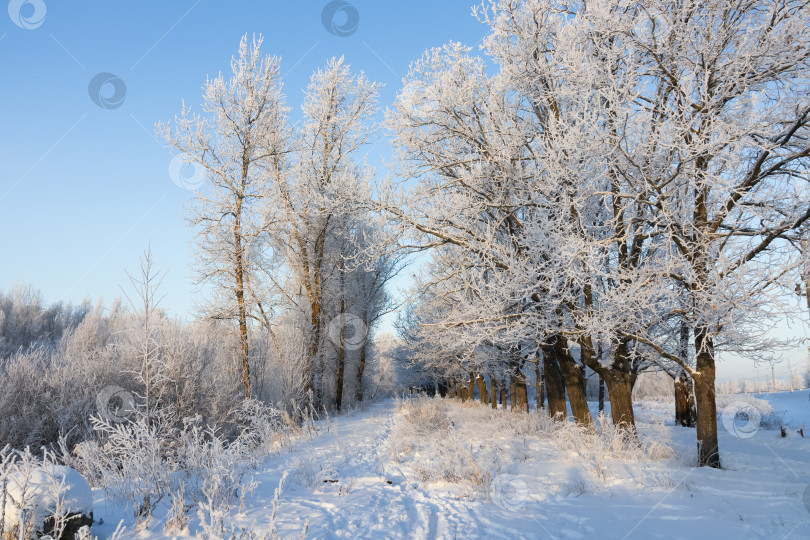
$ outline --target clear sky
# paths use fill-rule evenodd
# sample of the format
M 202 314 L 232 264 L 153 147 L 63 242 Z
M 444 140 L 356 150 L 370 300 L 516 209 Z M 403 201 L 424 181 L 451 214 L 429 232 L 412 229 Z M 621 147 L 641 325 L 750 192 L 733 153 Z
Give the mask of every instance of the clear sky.
M 167 270 L 162 307 L 186 319 L 193 313 L 195 292 L 190 266 L 192 233 L 183 223 L 183 206 L 192 193 L 176 185 L 169 176 L 170 151 L 154 137 L 154 123 L 179 114 L 182 100 L 197 107 L 206 76 L 225 72 L 243 34 L 262 33 L 265 53 L 281 56 L 288 104 L 297 108 L 311 72 L 332 57 L 344 55 L 354 70 L 363 70 L 372 79 L 386 84 L 380 105 L 390 105 L 410 64 L 428 48 L 454 40 L 476 47 L 487 30 L 469 14 L 473 0 L 413 0 L 406 2 L 355 0 L 351 2 L 252 0 L 229 2 L 218 0 L 73 0 L 5 0 L 9 13 L 0 12 L 0 248 L 0 288 L 7 290 L 16 280 L 40 288 L 47 302 L 103 298 L 108 302 L 120 294 L 120 286 L 127 283 L 124 269 L 136 270 L 140 255 L 150 242 L 157 267 Z M 368 161 L 383 175 L 390 149 L 384 139 L 368 149 Z M 791 355 L 795 363 L 807 362 L 801 350 Z M 748 363 L 733 370 L 743 372 L 754 368 Z M 731 366 L 721 367 L 721 374 L 732 374 Z
M 332 57 L 344 55 L 353 68 L 386 85 L 380 105 L 391 104 L 410 63 L 426 49 L 455 39 L 476 46 L 487 30 L 470 15 L 471 0 L 390 2 L 362 0 L 341 4 L 318 1 L 249 0 L 234 2 L 211 0 L 74 1 L 38 0 L 6 0 L 9 15 L 0 10 L 0 123 L 0 227 L 0 288 L 7 289 L 17 280 L 39 287 L 48 302 L 103 297 L 109 302 L 126 282 L 125 269 L 136 270 L 139 256 L 150 241 L 157 267 L 169 270 L 164 286 L 167 295 L 162 305 L 171 313 L 185 317 L 194 310 L 194 288 L 190 272 L 192 234 L 182 219 L 184 203 L 192 194 L 173 183 L 168 172 L 172 155 L 162 142 L 154 139 L 154 123 L 180 113 L 182 99 L 194 107 L 201 102 L 201 87 L 207 76 L 225 72 L 243 34 L 261 33 L 265 36 L 264 52 L 281 57 L 288 103 L 297 109 L 312 71 Z M 384 140 L 368 149 L 368 161 L 385 175 L 384 158 L 391 151 Z M 101 86 L 101 98 L 91 99 L 90 84 L 112 78 L 121 79 Z

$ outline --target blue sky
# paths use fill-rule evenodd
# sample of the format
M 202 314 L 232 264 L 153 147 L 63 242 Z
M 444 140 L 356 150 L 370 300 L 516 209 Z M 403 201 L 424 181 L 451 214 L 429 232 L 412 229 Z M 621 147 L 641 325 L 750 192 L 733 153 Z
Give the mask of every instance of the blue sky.
M 143 0 L 137 2 L 114 0 L 10 0 L 8 14 L 0 9 L 0 219 L 0 288 L 7 289 L 16 281 L 30 283 L 41 290 L 47 302 L 103 298 L 109 303 L 127 282 L 125 269 L 136 270 L 139 256 L 150 242 L 157 267 L 167 270 L 162 307 L 186 319 L 193 313 L 195 292 L 191 276 L 191 232 L 182 221 L 183 206 L 192 194 L 174 184 L 167 173 L 172 154 L 154 136 L 154 122 L 170 119 L 180 111 L 181 100 L 198 106 L 205 77 L 226 70 L 243 33 L 265 35 L 264 51 L 281 57 L 288 103 L 297 108 L 311 72 L 332 57 L 344 55 L 354 70 L 363 70 L 372 79 L 386 84 L 380 105 L 390 105 L 410 64 L 428 48 L 454 40 L 476 47 L 487 30 L 469 14 L 473 0 L 414 0 L 407 2 L 356 0 L 332 19 L 339 29 L 353 10 L 359 18 L 352 34 L 344 37 L 331 34 L 321 21 L 326 0 L 285 1 Z M 122 105 L 112 110 L 98 106 L 90 97 L 87 86 L 98 73 L 113 73 L 127 86 Z M 720 363 L 720 378 L 737 374 L 770 377 L 768 366 L 755 371 L 750 362 Z M 368 162 L 382 175 L 387 172 L 382 162 L 391 152 L 385 140 L 369 148 Z M 789 354 L 794 370 L 807 364 L 804 351 L 799 347 Z M 796 337 L 804 334 L 800 325 L 779 334 Z M 784 363 L 776 371 L 788 371 Z
M 127 283 L 124 269 L 136 270 L 138 258 L 150 241 L 157 266 L 169 271 L 163 286 L 167 295 L 161 306 L 184 318 L 193 312 L 195 290 L 191 277 L 191 232 L 183 223 L 183 204 L 192 194 L 174 184 L 167 173 L 172 154 L 153 137 L 155 121 L 169 119 L 180 112 L 182 98 L 195 107 L 201 100 L 201 87 L 207 75 L 227 70 L 243 33 L 265 35 L 264 52 L 281 57 L 288 104 L 297 108 L 312 71 L 334 56 L 344 55 L 354 70 L 364 70 L 370 78 L 386 84 L 380 105 L 391 104 L 410 63 L 427 49 L 455 39 L 476 46 L 486 31 L 470 14 L 471 0 L 388 2 L 358 0 L 335 14 L 334 23 L 340 29 L 354 13 L 360 18 L 350 36 L 334 36 L 323 24 L 322 13 L 329 2 L 310 0 L 300 2 L 188 0 L 102 1 L 10 0 L 8 16 L 0 10 L 0 101 L 3 105 L 0 135 L 0 254 L 0 288 L 7 289 L 17 280 L 39 287 L 48 302 L 103 297 L 108 302 L 120 294 L 119 286 Z M 127 87 L 121 106 L 109 110 L 95 104 L 87 90 L 91 80 L 99 73 L 115 74 Z M 383 160 L 391 151 L 384 140 L 369 150 L 368 161 L 385 175 Z M 102 88 L 107 98 L 112 91 L 111 86 Z

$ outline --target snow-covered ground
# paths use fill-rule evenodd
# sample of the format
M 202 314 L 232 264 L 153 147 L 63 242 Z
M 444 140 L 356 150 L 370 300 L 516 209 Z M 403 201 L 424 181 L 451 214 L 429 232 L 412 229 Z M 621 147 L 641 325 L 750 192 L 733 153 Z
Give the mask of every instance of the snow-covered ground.
M 720 446 L 724 470 L 696 468 L 695 430 L 672 425 L 672 404 L 649 402 L 637 404 L 637 419 L 645 451 L 629 454 L 611 437 L 589 438 L 575 429 L 558 429 L 525 415 L 513 422 L 508 414 L 478 405 L 439 400 L 427 405 L 385 400 L 319 424 L 319 432 L 268 458 L 254 474 L 259 485 L 249 498 L 243 514 L 235 508 L 228 522 L 262 536 L 268 529 L 274 491 L 287 471 L 276 522 L 281 538 L 297 538 L 309 519 L 308 538 L 657 538 L 712 539 L 731 538 L 796 539 L 810 537 L 810 398 L 809 391 L 759 395 L 790 428 L 785 439 L 778 430 L 746 426 L 748 416 L 719 420 Z M 159 506 L 149 530 L 135 533 L 131 510 L 104 498 L 103 492 L 96 489 L 95 518 L 104 520 L 92 529 L 101 539 L 111 534 L 122 518 L 129 532 L 124 537 L 178 537 L 162 531 L 169 504 Z M 728 410 L 742 410 L 751 403 L 746 396 L 724 396 Z M 669 438 L 675 453 L 669 456 L 657 443 Z M 190 515 L 190 537 L 198 528 L 197 517 Z M 804 427 L 806 439 L 795 432 Z

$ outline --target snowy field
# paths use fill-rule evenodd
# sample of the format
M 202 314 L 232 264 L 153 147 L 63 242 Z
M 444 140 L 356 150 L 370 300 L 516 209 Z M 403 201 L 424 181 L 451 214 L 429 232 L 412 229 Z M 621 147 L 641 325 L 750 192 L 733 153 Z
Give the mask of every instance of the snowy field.
M 761 538 L 765 539 L 810 538 L 810 410 L 809 391 L 752 396 L 767 401 L 790 428 L 783 439 L 779 430 L 755 426 L 745 417 L 722 417 L 719 422 L 720 446 L 724 469 L 696 468 L 695 430 L 672 425 L 670 403 L 637 403 L 637 418 L 643 450 L 636 450 L 609 433 L 599 437 L 585 435 L 571 425 L 546 422 L 535 414 L 505 414 L 479 405 L 447 400 L 386 400 L 317 425 L 318 430 L 265 460 L 254 474 L 259 487 L 247 498 L 244 512 L 235 508 L 226 521 L 246 537 L 262 537 L 269 529 L 274 492 L 286 471 L 276 523 L 281 538 L 297 538 L 309 519 L 308 538 L 708 538 Z M 191 514 L 186 536 L 162 532 L 169 505 L 161 502 L 147 531 L 135 532 L 132 510 L 105 499 L 102 491 L 95 490 L 95 518 L 104 520 L 92 529 L 101 538 L 111 535 L 121 519 L 127 527 L 124 537 L 192 537 L 200 522 Z M 742 403 L 755 403 L 745 396 L 718 396 L 718 404 L 739 409 Z M 673 454 L 662 445 L 670 438 Z M 806 439 L 795 432 L 804 427 Z

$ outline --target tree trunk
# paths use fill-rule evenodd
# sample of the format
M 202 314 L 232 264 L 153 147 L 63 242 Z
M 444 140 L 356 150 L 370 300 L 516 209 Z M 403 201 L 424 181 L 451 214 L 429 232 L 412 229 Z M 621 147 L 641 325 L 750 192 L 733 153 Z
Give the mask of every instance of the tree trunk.
M 247 312 L 244 294 L 244 269 L 242 248 L 243 250 L 241 231 L 241 213 L 242 199 L 239 198 L 236 206 L 234 229 L 233 228 L 235 251 L 235 264 L 236 294 L 241 350 L 241 367 L 242 381 L 245 394 L 245 398 L 250 399 L 251 395 L 251 379 L 249 357 L 249 348 L 247 326 Z
M 363 398 L 363 376 L 366 362 L 367 346 L 365 342 L 364 342 L 360 349 L 360 354 L 357 375 L 355 395 L 356 402 L 362 402 Z
M 632 402 L 632 394 L 633 382 L 630 375 L 616 371 L 612 371 L 606 374 L 605 379 L 607 386 L 610 400 L 612 417 L 613 423 L 617 428 L 622 429 L 635 433 L 635 429 L 634 414 Z
M 343 385 L 345 362 L 345 351 L 342 346 L 339 348 L 343 350 L 338 355 L 338 361 L 336 377 L 335 400 L 335 408 L 339 411 L 341 410 L 343 395 Z
M 577 424 L 584 426 L 593 426 L 593 421 L 587 402 L 585 387 L 585 380 L 583 370 L 574 360 L 570 353 L 565 339 L 559 336 L 555 339 L 554 349 L 555 355 L 558 360 L 567 392 L 571 408 L 572 414 Z
M 599 384 L 598 405 L 598 409 L 600 414 L 604 413 L 605 397 L 605 384 L 603 376 L 599 373 Z
M 540 368 L 540 364 L 539 353 L 536 353 L 536 361 L 534 366 L 535 378 L 536 404 L 537 412 L 543 408 L 544 396 L 544 384 L 542 380 L 542 376 Z
M 449 393 L 448 384 L 446 380 L 444 379 L 440 379 L 438 383 L 438 388 L 440 397 L 443 398 L 447 397 Z
M 590 337 L 586 336 L 579 340 L 583 363 L 591 368 L 603 378 L 607 386 L 611 408 L 611 413 L 614 424 L 617 428 L 625 429 L 635 434 L 634 414 L 632 403 L 632 390 L 636 380 L 636 374 L 633 370 L 632 360 L 628 351 L 628 340 L 622 340 L 618 343 L 614 352 L 611 367 L 606 369 L 596 358 Z
M 684 372 L 681 370 L 680 374 L 673 378 L 674 384 L 675 412 L 675 421 L 682 426 L 686 426 L 688 413 L 687 412 L 687 398 L 686 394 L 685 381 L 683 377 Z
M 687 400 L 686 401 L 686 427 L 695 427 L 697 418 L 696 404 L 693 380 L 687 375 L 685 388 Z
M 543 345 L 541 349 L 543 354 L 543 369 L 547 398 L 548 402 L 547 411 L 550 417 L 564 420 L 567 416 L 565 396 L 565 391 L 561 373 L 551 345 Z
M 341 410 L 343 395 L 344 380 L 345 360 L 345 349 L 342 345 L 338 347 L 337 364 L 335 387 L 335 407 L 337 411 Z
M 488 397 L 486 381 L 484 377 L 480 374 L 476 372 L 475 378 L 477 386 L 479 391 L 480 403 L 487 405 Z
M 345 269 L 343 260 L 341 257 L 339 266 L 340 278 L 340 291 L 339 310 L 340 324 L 341 324 L 337 354 L 337 369 L 335 387 L 335 407 L 340 412 L 342 404 L 346 353 L 345 346 L 345 324 L 346 320 L 345 309 Z
M 623 340 L 618 345 L 614 353 L 612 368 L 603 373 L 607 386 L 610 400 L 613 423 L 617 428 L 630 430 L 635 433 L 634 411 L 632 401 L 632 391 L 635 381 L 635 376 L 630 370 L 631 361 L 629 353 L 627 340 Z
M 306 246 L 302 244 L 301 249 L 304 274 L 304 287 L 306 291 L 310 309 L 310 320 L 311 326 L 310 331 L 309 354 L 304 367 L 304 383 L 305 391 L 313 393 L 313 406 L 316 410 L 320 408 L 322 403 L 323 385 L 317 380 L 321 374 L 319 371 L 322 367 L 322 361 L 320 348 L 321 330 L 321 279 L 319 265 L 314 262 L 322 260 L 323 245 L 320 239 L 316 245 L 316 251 L 313 262 L 309 260 L 306 255 L 307 251 Z M 314 267 L 310 270 L 311 262 Z
M 512 410 L 521 410 L 527 412 L 529 411 L 529 407 L 527 387 L 526 379 L 525 375 L 518 365 L 513 373 L 512 378 L 513 390 L 516 395 L 513 400 Z
M 675 380 L 674 385 L 676 405 L 676 422 L 685 427 L 694 427 L 696 416 L 694 389 L 691 378 L 684 369 L 681 369 Z M 680 328 L 679 345 L 679 357 L 684 364 L 689 364 L 689 356 L 688 352 L 690 333 L 690 326 L 682 319 Z
M 311 310 L 311 324 L 309 340 L 310 340 L 308 349 L 309 353 L 304 366 L 304 391 L 312 393 L 312 404 L 315 409 L 319 409 L 321 404 L 321 390 L 317 380 L 318 379 L 319 361 L 320 317 L 320 306 L 318 302 L 312 302 L 310 306 Z
M 693 378 L 694 382 L 697 411 L 697 425 L 698 465 L 720 468 L 719 445 L 717 431 L 717 419 L 715 385 L 715 366 L 713 344 L 706 329 L 695 329 L 695 347 L 697 356 L 696 373 Z
M 492 409 L 497 409 L 498 385 L 498 383 L 495 377 L 491 375 L 490 378 L 490 401 Z
M 517 383 L 514 373 L 510 376 L 510 410 L 512 411 L 516 410 L 516 404 L 517 394 L 516 387 Z
M 463 402 L 474 399 L 474 375 L 470 372 L 469 379 L 466 385 L 460 387 L 461 398 Z

